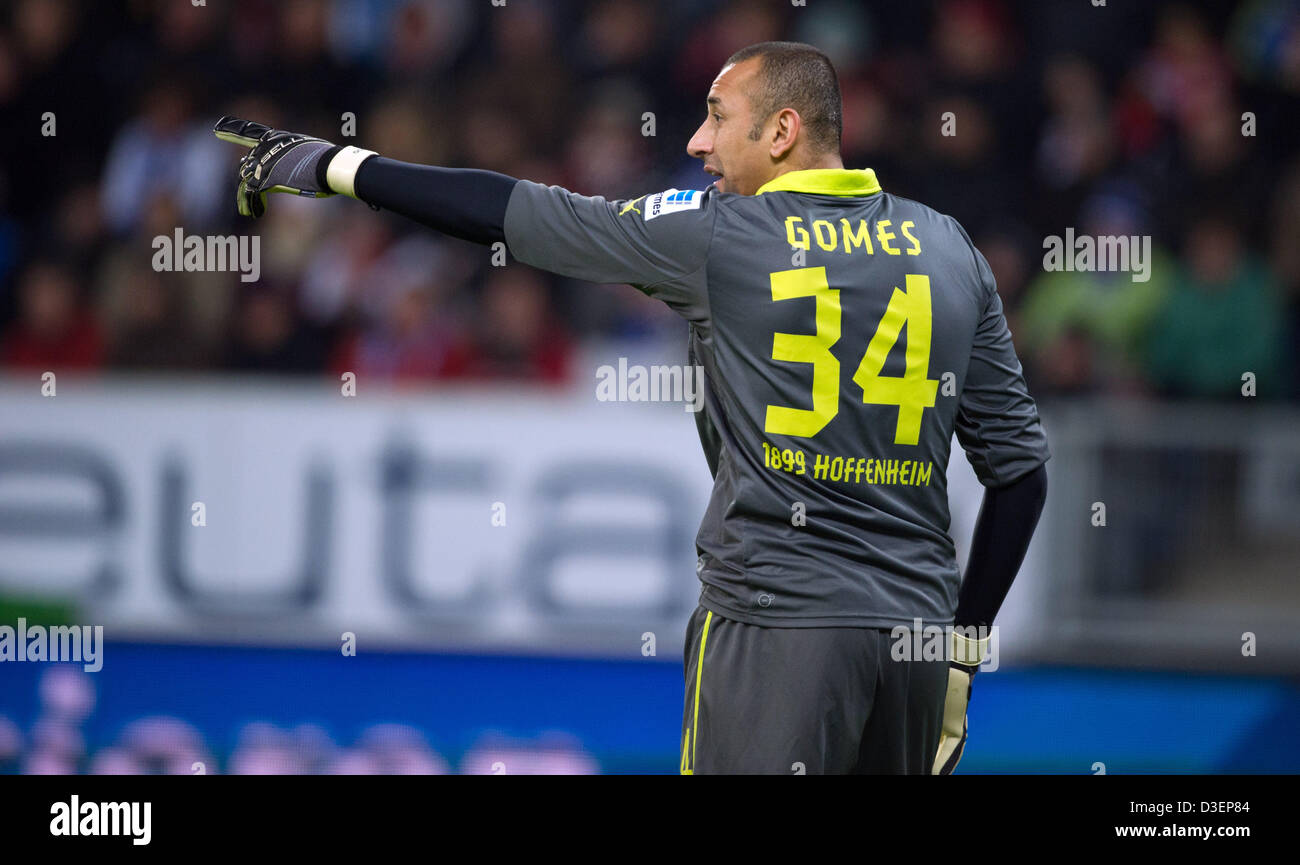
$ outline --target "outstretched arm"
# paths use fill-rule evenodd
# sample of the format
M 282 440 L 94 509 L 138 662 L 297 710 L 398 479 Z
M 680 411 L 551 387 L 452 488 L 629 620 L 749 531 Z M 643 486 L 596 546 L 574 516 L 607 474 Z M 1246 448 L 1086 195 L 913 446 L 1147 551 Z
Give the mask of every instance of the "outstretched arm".
M 441 232 L 470 241 L 486 244 L 505 240 L 505 211 L 518 179 L 486 170 L 446 168 L 407 163 L 374 155 L 362 163 L 356 173 L 354 185 L 356 198 L 373 206 L 392 211 Z
M 276 192 L 315 197 L 343 194 L 402 215 L 447 234 L 483 244 L 504 240 L 505 213 L 516 179 L 499 173 L 472 169 L 453 169 L 399 162 L 357 147 L 336 145 L 319 138 L 274 129 L 253 121 L 227 116 L 219 120 L 213 129 L 216 137 L 251 149 L 241 162 L 237 204 L 241 214 L 256 217 L 265 215 L 268 193 Z
M 400 162 L 354 146 L 340 146 L 319 138 L 275 129 L 233 117 L 223 117 L 213 129 L 218 138 L 250 148 L 240 165 L 237 201 L 240 213 L 258 218 L 265 213 L 268 193 L 276 192 L 315 197 L 343 194 L 403 215 L 446 234 L 480 243 L 506 242 L 516 260 L 565 276 L 600 283 L 628 283 L 661 300 L 692 321 L 703 321 L 708 312 L 703 267 L 711 241 L 715 214 L 709 192 L 673 189 L 629 201 L 609 201 L 484 170 L 444 168 Z

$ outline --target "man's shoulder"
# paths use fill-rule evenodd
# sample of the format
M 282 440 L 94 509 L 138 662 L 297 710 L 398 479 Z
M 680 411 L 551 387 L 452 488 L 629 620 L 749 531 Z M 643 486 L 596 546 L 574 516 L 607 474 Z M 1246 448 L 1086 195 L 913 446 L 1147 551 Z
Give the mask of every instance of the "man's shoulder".
M 907 212 L 910 216 L 919 217 L 938 225 L 942 225 L 954 231 L 966 236 L 965 230 L 955 217 L 940 211 L 922 202 L 892 193 L 881 193 L 892 210 Z
M 908 219 L 933 236 L 943 235 L 945 239 L 944 245 L 958 260 L 979 270 L 981 266 L 977 249 L 973 240 L 962 224 L 954 217 L 916 200 L 893 194 L 881 193 L 887 196 L 886 210 L 891 212 L 896 223 L 902 218 Z

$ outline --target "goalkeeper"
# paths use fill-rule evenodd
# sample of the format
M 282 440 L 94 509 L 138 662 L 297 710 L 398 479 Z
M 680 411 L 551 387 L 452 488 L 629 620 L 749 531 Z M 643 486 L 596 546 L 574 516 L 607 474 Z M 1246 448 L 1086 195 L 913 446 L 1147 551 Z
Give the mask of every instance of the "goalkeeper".
M 270 193 L 350 196 L 450 235 L 484 244 L 504 241 L 516 260 L 575 279 L 632 285 L 676 310 L 689 324 L 688 359 L 705 370 L 704 410 L 695 416 L 715 487 L 696 539 L 701 595 L 686 634 L 681 773 L 950 773 L 962 756 L 972 677 L 986 651 L 990 626 L 1021 564 L 1045 498 L 1048 448 L 1034 402 L 1028 394 L 989 266 L 954 219 L 884 191 L 871 169 L 845 169 L 840 156 L 841 102 L 835 72 L 823 53 L 800 43 L 763 43 L 738 51 L 723 67 L 706 97 L 707 116 L 686 147 L 717 180 L 706 190 L 666 190 L 627 201 L 609 201 L 486 171 L 407 164 L 367 151 L 226 116 L 215 126 L 218 137 L 250 148 L 240 166 L 236 205 L 244 215 L 262 216 Z M 950 535 L 945 474 L 954 434 L 986 490 L 963 579 Z M 947 658 L 900 653 L 899 631 L 956 625 Z

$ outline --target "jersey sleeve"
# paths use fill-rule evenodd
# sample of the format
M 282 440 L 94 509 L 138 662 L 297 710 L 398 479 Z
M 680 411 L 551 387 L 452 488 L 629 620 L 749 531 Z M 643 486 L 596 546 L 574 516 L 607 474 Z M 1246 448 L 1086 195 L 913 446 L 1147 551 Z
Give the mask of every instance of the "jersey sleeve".
M 670 190 L 627 201 L 614 201 L 581 195 L 556 187 L 523 180 L 517 183 L 507 206 L 504 228 L 507 247 L 518 261 L 565 276 L 599 283 L 628 283 L 669 304 L 691 320 L 699 320 L 706 305 L 701 275 L 709 252 L 716 212 L 716 197 L 713 190 Z
M 977 327 L 955 422 L 956 435 L 981 483 L 986 486 L 999 487 L 1010 483 L 1047 461 L 1050 453 L 1035 403 L 1028 391 L 991 271 L 985 259 L 972 245 L 984 293 L 984 307 Z

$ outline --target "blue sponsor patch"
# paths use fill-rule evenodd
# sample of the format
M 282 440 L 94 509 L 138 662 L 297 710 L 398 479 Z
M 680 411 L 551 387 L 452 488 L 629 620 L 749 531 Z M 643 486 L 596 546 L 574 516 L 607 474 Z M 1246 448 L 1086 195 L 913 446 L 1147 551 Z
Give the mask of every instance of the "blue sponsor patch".
M 671 189 L 649 196 L 644 211 L 644 218 L 647 222 L 656 217 L 676 212 L 699 209 L 702 203 L 703 193 L 698 190 L 684 190 Z

